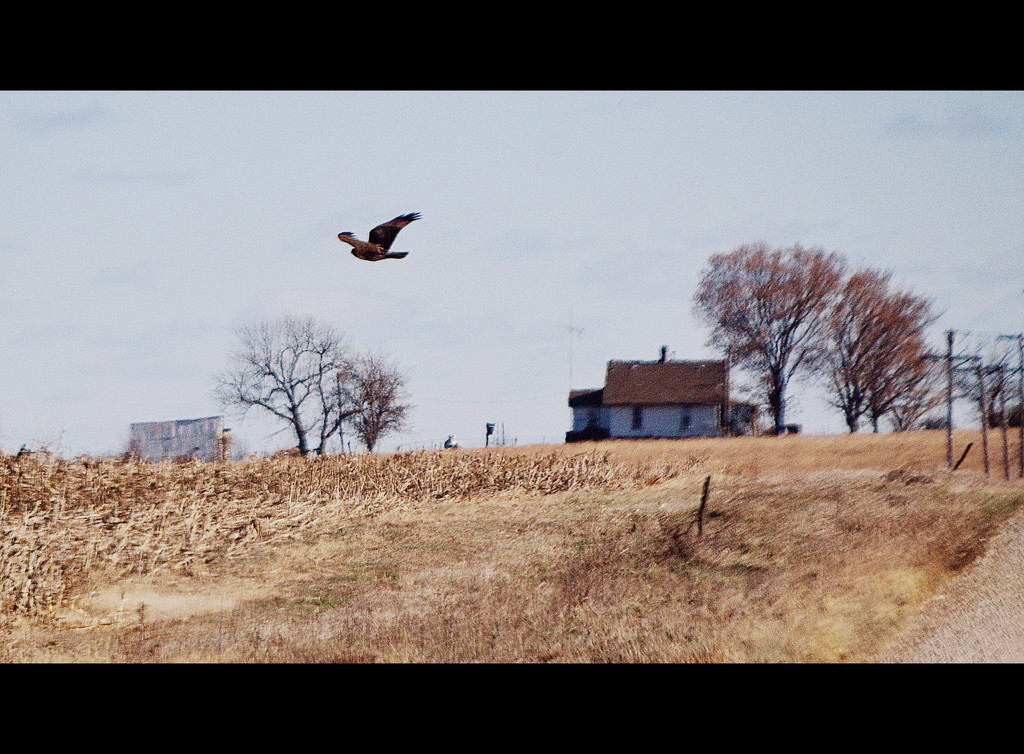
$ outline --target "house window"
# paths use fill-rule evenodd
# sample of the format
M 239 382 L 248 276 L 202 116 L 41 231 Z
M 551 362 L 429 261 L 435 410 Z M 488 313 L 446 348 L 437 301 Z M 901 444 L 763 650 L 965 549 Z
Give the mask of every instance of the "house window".
M 642 428 L 643 412 L 643 406 L 634 406 L 632 416 L 632 430 L 638 430 Z

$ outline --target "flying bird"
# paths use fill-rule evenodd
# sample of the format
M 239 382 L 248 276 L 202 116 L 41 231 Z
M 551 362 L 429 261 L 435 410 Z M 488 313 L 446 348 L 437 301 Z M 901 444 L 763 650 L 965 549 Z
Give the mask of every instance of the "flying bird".
M 369 234 L 369 241 L 363 241 L 355 237 L 353 233 L 346 231 L 338 234 L 339 240 L 352 246 L 352 254 L 361 259 L 369 261 L 379 261 L 383 259 L 400 259 L 406 257 L 409 252 L 391 252 L 390 248 L 400 230 L 413 221 L 420 219 L 420 214 L 415 212 L 397 217 L 372 229 Z

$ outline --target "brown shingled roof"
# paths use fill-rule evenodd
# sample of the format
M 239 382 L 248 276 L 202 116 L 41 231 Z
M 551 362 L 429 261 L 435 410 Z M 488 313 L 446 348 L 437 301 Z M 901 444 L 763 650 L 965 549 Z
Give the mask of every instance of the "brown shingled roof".
M 599 388 L 595 389 L 571 390 L 569 397 L 569 407 L 596 405 L 598 406 L 602 404 L 603 389 Z
M 602 403 L 606 405 L 641 404 L 713 404 L 725 402 L 727 395 L 727 373 L 725 361 L 669 361 L 663 362 L 609 361 Z

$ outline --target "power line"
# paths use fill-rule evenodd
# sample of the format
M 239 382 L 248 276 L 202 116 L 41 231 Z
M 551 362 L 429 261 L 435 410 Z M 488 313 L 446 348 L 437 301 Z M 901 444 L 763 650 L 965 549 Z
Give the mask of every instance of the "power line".
M 524 402 L 533 400 L 537 400 L 555 397 L 564 397 L 564 393 L 552 393 L 543 395 L 517 398 L 479 401 L 442 398 L 423 398 L 418 400 L 425 401 L 432 401 L 461 404 L 473 404 L 477 405 Z

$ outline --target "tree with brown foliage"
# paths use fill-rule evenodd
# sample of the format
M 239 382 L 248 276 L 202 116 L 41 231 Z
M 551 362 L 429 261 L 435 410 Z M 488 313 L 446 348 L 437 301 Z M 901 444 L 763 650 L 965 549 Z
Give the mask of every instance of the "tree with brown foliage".
M 873 339 L 873 346 L 865 371 L 866 399 L 867 414 L 874 432 L 878 432 L 881 418 L 899 411 L 906 418 L 908 413 L 923 412 L 934 405 L 935 395 L 929 392 L 929 386 L 936 381 L 937 371 L 930 367 L 926 358 L 927 347 L 925 331 L 935 320 L 929 300 L 911 293 L 900 291 L 889 293 L 882 290 L 883 301 Z
M 732 364 L 752 374 L 773 418 L 776 434 L 784 431 L 788 384 L 795 376 L 810 373 L 821 358 L 821 331 L 835 293 L 841 284 L 844 262 L 840 255 L 818 247 L 806 248 L 798 244 L 788 248 L 771 248 L 764 241 L 741 246 L 731 252 L 711 255 L 695 295 L 695 314 L 712 328 L 709 344 L 728 355 Z
M 405 378 L 399 369 L 380 354 L 370 354 L 357 359 L 352 366 L 351 379 L 347 387 L 347 403 L 354 407 L 350 419 L 351 424 L 368 451 L 372 451 L 382 437 L 405 427 L 411 406 L 405 402 Z
M 898 428 L 906 428 L 933 406 L 936 369 L 925 359 L 925 328 L 934 321 L 928 301 L 909 293 L 890 290 L 892 273 L 863 268 L 848 276 L 837 291 L 822 330 L 822 357 L 816 366 L 829 394 L 830 403 L 841 411 L 851 434 L 857 431 L 861 417 L 867 413 L 876 432 L 880 418 L 891 413 Z
M 897 399 L 891 404 L 890 415 L 894 431 L 903 431 L 925 427 L 925 418 L 928 413 L 944 403 L 945 366 L 941 361 L 923 357 L 908 362 L 904 385 L 900 390 Z

